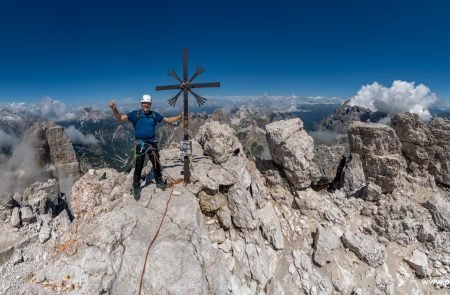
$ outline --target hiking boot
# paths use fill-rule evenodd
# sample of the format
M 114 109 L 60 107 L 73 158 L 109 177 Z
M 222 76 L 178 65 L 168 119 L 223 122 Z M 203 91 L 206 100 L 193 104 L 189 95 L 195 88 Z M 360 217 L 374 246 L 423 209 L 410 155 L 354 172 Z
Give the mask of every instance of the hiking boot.
M 141 191 L 140 186 L 133 186 L 133 196 L 137 202 L 139 200 L 141 195 Z
M 157 178 L 155 179 L 156 185 L 156 186 L 162 190 L 165 190 L 167 187 L 167 185 L 165 181 L 161 178 Z

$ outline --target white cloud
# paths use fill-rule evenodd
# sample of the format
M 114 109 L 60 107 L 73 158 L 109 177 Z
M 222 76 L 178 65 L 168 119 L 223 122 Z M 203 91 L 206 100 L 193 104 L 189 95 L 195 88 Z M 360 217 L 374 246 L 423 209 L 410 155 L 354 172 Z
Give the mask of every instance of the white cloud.
M 6 104 L 6 108 L 11 110 L 17 113 L 28 114 L 34 117 L 49 120 L 56 121 L 60 121 L 73 120 L 77 118 L 76 111 L 69 107 L 64 103 L 60 101 L 53 99 L 49 97 L 45 97 L 37 103 L 31 103 L 29 104 L 21 102 L 19 103 L 15 102 Z
M 18 142 L 18 139 L 15 137 L 5 132 L 1 129 L 0 130 L 0 149 L 3 148 L 8 148 L 12 146 Z
M 33 135 L 22 138 L 22 141 L 15 146 L 12 154 L 6 163 L 0 164 L 0 173 L 2 176 L 0 179 L 0 192 L 14 191 L 18 189 L 22 189 L 37 181 L 40 181 L 48 177 L 48 174 L 39 166 L 37 152 L 34 147 L 37 143 L 38 139 Z
M 336 133 L 332 131 L 325 130 L 323 131 L 315 131 L 309 132 L 309 135 L 315 139 L 316 144 L 321 144 L 330 145 L 336 143 L 336 139 L 337 135 Z
M 73 144 L 94 145 L 98 144 L 99 142 L 97 138 L 91 134 L 86 135 L 77 129 L 72 125 L 65 129 L 65 131 L 70 140 Z
M 392 86 L 388 88 L 376 82 L 370 85 L 364 85 L 350 101 L 349 105 L 356 105 L 368 108 L 374 111 L 378 111 L 386 113 L 390 115 L 403 112 L 409 112 L 418 114 L 423 121 L 427 120 L 431 118 L 431 114 L 428 109 L 431 106 L 435 104 L 438 100 L 437 96 L 426 86 L 422 84 L 416 86 L 414 82 L 399 81 L 398 80 L 393 82 Z

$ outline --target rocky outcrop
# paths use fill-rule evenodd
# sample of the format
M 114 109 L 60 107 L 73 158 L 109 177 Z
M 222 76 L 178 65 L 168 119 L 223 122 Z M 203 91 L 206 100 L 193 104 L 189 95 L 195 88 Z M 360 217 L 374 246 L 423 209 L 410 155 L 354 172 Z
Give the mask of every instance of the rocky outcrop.
M 434 158 L 431 162 L 429 166 L 429 171 L 435 178 L 437 182 L 450 186 L 450 119 L 440 118 L 433 118 L 429 125 L 428 125 L 434 137 L 435 141 L 435 146 L 436 152 Z
M 431 275 L 431 270 L 428 265 L 428 260 L 426 254 L 421 251 L 417 249 L 415 250 L 414 250 L 411 257 L 410 258 L 406 258 L 405 260 L 414 270 L 419 277 L 423 278 Z
M 227 125 L 221 125 L 218 121 L 215 121 L 202 125 L 198 131 L 197 137 L 198 141 L 202 146 L 204 150 L 207 155 L 211 156 L 214 162 L 218 164 L 225 163 L 232 154 L 242 152 L 243 150 L 242 146 L 237 138 L 233 134 L 233 130 Z
M 345 101 L 347 102 L 342 103 L 340 107 L 336 109 L 334 113 L 323 120 L 322 120 L 318 126 L 318 130 L 327 130 L 342 134 L 346 134 L 347 133 L 352 122 L 358 121 L 363 122 L 376 122 L 384 116 L 383 114 L 377 112 L 373 112 L 369 109 L 360 106 L 354 105 L 353 106 L 349 105 L 349 101 Z
M 40 166 L 44 166 L 46 164 L 51 164 L 54 170 L 53 172 L 54 176 L 58 179 L 69 177 L 77 177 L 80 173 L 79 166 L 74 149 L 69 139 L 65 133 L 64 128 L 53 122 L 41 122 L 33 125 L 27 132 L 32 137 L 37 138 L 33 142 L 33 149 L 37 151 L 38 158 L 40 162 Z
M 42 292 L 63 280 L 74 284 L 74 289 L 91 294 L 114 288 L 115 292 L 123 294 L 137 289 L 141 269 L 148 240 L 142 237 L 155 233 L 169 197 L 169 192 L 154 199 L 150 189 L 144 189 L 142 198 L 150 208 L 141 207 L 129 194 L 124 192 L 129 189 L 130 181 L 117 182 L 123 175 L 106 168 L 93 175 L 87 174 L 77 182 L 72 194 L 73 200 L 72 206 L 76 216 L 75 221 L 54 245 L 57 254 L 51 258 L 52 264 L 39 273 L 46 278 L 47 284 L 36 284 L 28 286 L 29 290 Z M 188 191 L 183 191 L 181 197 L 172 197 L 167 219 L 163 225 L 159 239 L 152 249 L 144 281 L 144 288 L 156 291 L 163 290 L 174 293 L 188 290 L 195 293 L 214 293 L 221 294 L 228 286 L 225 269 L 220 269 L 221 258 L 209 243 L 204 243 L 208 238 L 196 198 Z M 122 193 L 118 199 L 105 197 L 110 194 L 113 187 L 119 187 Z M 83 200 L 88 191 L 77 189 L 89 187 L 96 201 Z M 91 262 L 81 265 L 77 262 L 85 259 Z M 90 204 L 89 213 L 85 209 L 85 202 Z M 69 273 L 70 279 L 65 278 Z M 176 269 L 171 267 L 177 265 Z M 67 289 L 71 288 L 69 283 Z
M 358 234 L 354 234 L 346 231 L 342 237 L 342 241 L 346 247 L 347 247 L 353 252 L 362 260 L 371 266 L 377 266 L 382 265 L 384 261 L 386 256 L 386 252 L 383 245 L 377 242 L 374 237 L 366 235 Z
M 45 133 L 50 155 L 51 161 L 55 169 L 55 176 L 59 179 L 70 177 L 80 177 L 80 172 L 79 163 L 77 160 L 76 155 L 71 142 L 65 133 L 64 128 L 55 124 L 50 124 L 45 127 Z
M 266 125 L 267 139 L 272 158 L 274 163 L 282 167 L 287 178 L 293 187 L 301 189 L 306 188 L 313 182 L 317 181 L 320 177 L 320 173 L 318 168 L 314 161 L 314 147 L 313 140 L 303 128 L 303 122 L 299 119 L 293 119 L 289 120 L 276 122 Z
M 410 164 L 409 167 L 414 169 L 416 165 L 422 170 L 427 170 L 429 163 L 434 157 L 435 151 L 434 138 L 429 128 L 422 122 L 417 114 L 407 113 L 402 113 L 396 115 L 391 118 L 391 125 L 400 141 L 403 155 L 411 162 L 416 164 Z
M 350 127 L 348 135 L 349 136 L 350 150 L 351 154 L 358 154 L 361 160 L 362 166 L 366 180 L 370 180 L 381 187 L 383 192 L 392 192 L 399 184 L 401 172 L 405 165 L 403 157 L 401 155 L 401 144 L 393 129 L 387 126 L 379 124 L 371 123 L 354 122 Z
M 162 192 L 153 182 L 151 174 L 147 175 L 140 201 L 135 201 L 130 192 L 132 175 L 109 169 L 95 170 L 85 175 L 73 186 L 72 195 L 73 223 L 68 222 L 65 209 L 56 218 L 39 206 L 26 206 L 42 213 L 30 224 L 13 228 L 9 221 L 4 224 L 8 238 L 34 233 L 34 240 L 21 247 L 17 238 L 5 249 L 0 242 L 0 280 L 0 293 L 20 294 L 19 284 L 23 294 L 52 294 L 68 292 L 85 294 L 136 294 L 141 280 L 141 270 L 146 266 L 142 281 L 144 293 L 159 294 L 393 294 L 400 292 L 419 294 L 425 290 L 445 294 L 430 285 L 426 290 L 421 281 L 423 275 L 438 279 L 449 275 L 450 237 L 446 230 L 447 192 L 434 184 L 431 175 L 406 174 L 398 179 L 398 185 L 392 192 L 383 192 L 379 180 L 364 175 L 363 161 L 367 155 L 385 156 L 394 153 L 387 138 L 367 142 L 371 149 L 359 148 L 360 153 L 353 153 L 346 165 L 342 189 L 295 188 L 285 173 L 285 168 L 268 161 L 253 162 L 239 151 L 224 152 L 222 136 L 233 143 L 233 132 L 218 125 L 222 133 L 213 140 L 211 136 L 202 145 L 194 141 L 190 184 L 181 184 L 183 164 L 179 161 L 179 146 L 174 143 L 160 153 L 164 176 L 168 180 L 169 188 Z M 14 194 L 1 204 L 13 203 L 26 198 Z M 41 194 L 33 193 L 38 200 L 51 185 L 40 184 Z M 28 269 L 20 279 L 14 279 L 19 269 Z M 207 128 L 202 128 L 198 138 L 206 138 Z M 361 177 L 351 170 L 363 171 Z M 217 156 L 216 161 L 205 153 Z M 374 150 L 384 149 L 381 155 Z M 437 194 L 442 200 L 432 199 Z M 147 166 L 144 171 L 149 172 L 151 167 Z
M 350 195 L 352 195 L 357 191 L 366 185 L 366 180 L 363 169 L 361 160 L 360 155 L 355 153 L 350 156 L 347 160 L 341 174 L 341 185 L 344 191 Z
M 314 162 L 317 166 L 320 172 L 320 179 L 317 184 L 330 184 L 334 182 L 339 182 L 340 177 L 345 161 L 345 149 L 344 145 L 335 145 L 333 146 L 319 145 L 314 148 Z
M 445 231 L 450 232 L 450 204 L 444 199 L 438 195 L 433 195 L 423 206 L 429 210 L 433 218 L 434 222 L 439 229 Z

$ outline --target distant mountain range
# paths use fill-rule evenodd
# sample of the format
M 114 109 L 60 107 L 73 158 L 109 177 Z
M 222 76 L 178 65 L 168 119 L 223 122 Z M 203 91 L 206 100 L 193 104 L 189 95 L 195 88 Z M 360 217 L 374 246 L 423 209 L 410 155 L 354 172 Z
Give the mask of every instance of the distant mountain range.
M 264 97 L 247 97 L 245 101 L 239 97 L 231 97 L 224 101 L 216 101 L 212 98 L 207 107 L 201 108 L 192 106 L 191 110 L 193 115 L 190 122 L 190 131 L 193 138 L 197 129 L 207 119 L 230 123 L 236 131 L 236 135 L 241 141 L 249 156 L 265 158 L 270 157 L 264 137 L 264 127 L 266 123 L 298 117 L 302 119 L 306 131 L 322 130 L 332 130 L 339 133 L 345 132 L 345 121 L 356 119 L 365 121 L 364 116 L 375 122 L 383 116 L 355 106 L 347 109 L 340 98 L 323 99 L 319 97 L 311 98 L 262 96 Z M 96 144 L 83 144 L 71 139 L 83 172 L 91 168 L 110 167 L 124 172 L 132 169 L 134 150 L 134 138 L 132 125 L 128 123 L 119 124 L 113 117 L 110 110 L 106 108 L 83 107 L 76 110 L 70 110 L 71 115 L 62 114 L 65 119 L 57 122 L 62 127 L 74 129 L 82 136 L 93 136 L 96 140 Z M 11 153 L 12 149 L 32 123 L 38 121 L 45 121 L 33 107 L 33 112 L 28 112 L 23 108 L 18 111 L 7 108 L 0 109 L 0 164 L 6 160 Z M 179 142 L 182 138 L 182 127 L 175 124 L 162 124 L 159 129 L 159 140 L 161 148 L 172 142 Z M 434 116 L 450 117 L 450 110 L 443 108 L 429 109 Z M 173 115 L 173 109 L 164 107 L 157 110 L 167 115 Z M 163 101 L 158 101 L 157 106 L 164 106 Z

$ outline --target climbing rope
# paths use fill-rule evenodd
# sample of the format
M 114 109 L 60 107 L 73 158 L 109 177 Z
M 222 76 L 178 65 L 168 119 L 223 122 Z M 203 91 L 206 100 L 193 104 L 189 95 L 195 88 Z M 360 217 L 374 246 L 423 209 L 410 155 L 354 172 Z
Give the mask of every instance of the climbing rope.
M 141 295 L 141 292 L 143 284 L 143 279 L 147 263 L 148 256 L 151 248 L 153 244 L 158 236 L 163 223 L 165 218 L 167 214 L 168 208 L 172 197 L 175 184 L 182 183 L 178 180 L 176 180 L 166 171 L 167 175 L 171 180 L 171 182 L 169 182 L 169 187 L 170 185 L 171 189 L 168 201 L 167 201 L 164 213 L 159 225 L 157 231 L 155 235 L 148 245 L 144 261 L 144 263 L 140 278 L 140 281 L 138 294 Z M 152 149 L 152 154 L 154 158 L 160 164 L 161 168 L 162 166 L 157 155 L 155 151 L 155 149 Z M 179 180 L 183 181 L 182 179 Z

